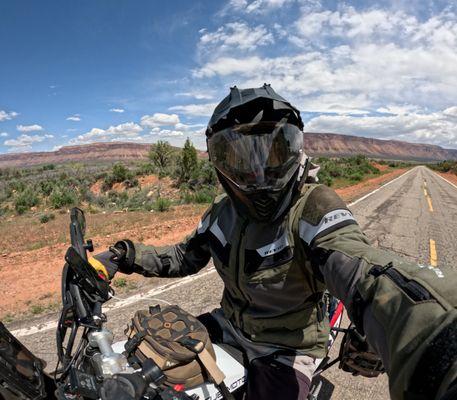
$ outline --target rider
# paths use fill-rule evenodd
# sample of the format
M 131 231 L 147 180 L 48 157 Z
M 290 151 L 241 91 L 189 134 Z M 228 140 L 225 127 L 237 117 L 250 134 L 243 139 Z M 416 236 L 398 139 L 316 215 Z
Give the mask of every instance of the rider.
M 222 308 L 212 313 L 223 334 L 223 340 L 241 348 L 249 361 L 247 390 L 249 399 L 306 399 L 314 369 L 314 359 L 325 357 L 330 326 L 324 308 L 323 294 L 326 289 L 343 301 L 356 328 L 366 335 L 371 346 L 381 358 L 389 376 L 390 392 L 393 399 L 440 399 L 449 388 L 456 388 L 457 368 L 457 275 L 455 271 L 410 263 L 395 254 L 371 246 L 347 206 L 333 190 L 323 185 L 306 183 L 310 162 L 303 149 L 303 124 L 299 111 L 267 85 L 262 87 L 241 90 L 234 87 L 216 108 L 206 130 L 208 153 L 226 194 L 221 195 L 204 214 L 196 230 L 182 243 L 165 247 L 146 246 L 126 239 L 115 244 L 114 249 L 95 256 L 91 263 L 111 278 L 117 270 L 128 274 L 136 272 L 145 276 L 180 277 L 196 273 L 212 259 L 224 283 Z M 123 249 L 126 255 L 120 259 L 116 255 L 116 248 Z

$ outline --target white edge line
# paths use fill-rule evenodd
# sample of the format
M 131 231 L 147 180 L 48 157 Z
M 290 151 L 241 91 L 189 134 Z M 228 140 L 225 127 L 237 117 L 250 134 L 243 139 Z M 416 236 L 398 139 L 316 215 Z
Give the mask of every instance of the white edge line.
M 210 269 L 200 274 L 188 276 L 183 278 L 177 282 L 172 282 L 152 289 L 145 293 L 140 293 L 114 303 L 103 308 L 106 313 L 110 312 L 110 311 L 128 306 L 137 302 L 143 300 L 156 296 L 168 291 L 204 277 L 216 271 L 215 267 L 211 267 Z M 11 332 L 15 337 L 23 337 L 46 331 L 57 327 L 57 321 L 53 320 L 46 323 L 33 326 L 26 328 L 18 329 Z M 398 180 L 418 167 L 414 167 L 404 173 L 396 178 L 384 184 L 378 188 L 349 204 L 348 207 L 351 207 L 360 202 L 392 183 Z M 437 174 L 441 178 L 457 188 L 456 186 L 444 178 Z
M 185 277 L 176 282 L 172 282 L 152 289 L 145 293 L 140 293 L 113 303 L 103 308 L 103 312 L 107 313 L 116 309 L 122 308 L 143 300 L 156 296 L 168 291 L 204 277 L 215 272 L 216 270 L 213 266 L 206 271 L 202 273 Z M 57 321 L 53 320 L 46 323 L 33 326 L 26 328 L 18 329 L 11 332 L 15 337 L 23 337 L 46 331 L 57 327 Z
M 456 185 L 445 178 L 441 176 L 441 175 L 436 172 L 431 170 L 433 173 L 451 185 L 455 188 L 457 189 L 457 185 Z
M 350 203 L 346 206 L 351 207 L 364 200 L 380 190 L 393 183 L 412 171 L 419 167 L 414 167 L 392 180 L 391 180 L 365 195 L 351 203 Z

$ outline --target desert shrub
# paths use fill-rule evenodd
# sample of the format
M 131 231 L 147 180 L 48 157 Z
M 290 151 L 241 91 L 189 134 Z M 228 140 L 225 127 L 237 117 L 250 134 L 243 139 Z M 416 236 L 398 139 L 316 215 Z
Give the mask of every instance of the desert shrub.
M 61 208 L 65 206 L 69 206 L 77 204 L 78 200 L 76 193 L 70 188 L 55 187 L 49 198 L 51 206 L 55 209 Z
M 148 155 L 150 160 L 161 170 L 163 170 L 168 167 L 169 167 L 172 161 L 173 153 L 173 149 L 171 145 L 166 141 L 159 140 L 158 142 L 152 145 Z
M 114 165 L 112 171 L 112 175 L 114 182 L 122 182 L 131 177 L 131 176 L 130 172 L 128 168 L 122 164 L 118 164 L 120 163 Z
M 46 171 L 53 170 L 55 169 L 55 165 L 53 164 L 47 164 L 42 166 L 42 171 Z
M 14 202 L 14 207 L 18 214 L 22 214 L 28 210 L 32 207 L 39 205 L 39 199 L 35 191 L 31 188 L 28 188 L 18 194 Z
M 55 219 L 55 215 L 51 213 L 49 214 L 42 214 L 39 218 L 40 223 L 44 224 L 50 221 Z
M 153 206 L 153 208 L 155 211 L 164 212 L 169 210 L 171 205 L 171 201 L 169 199 L 162 197 L 158 197 L 154 203 Z
M 126 188 L 130 188 L 137 187 L 139 186 L 139 182 L 137 178 L 132 178 L 124 181 L 124 185 Z
M 118 278 L 114 279 L 113 284 L 116 288 L 123 288 L 127 286 L 127 280 L 125 278 L 121 277 L 122 278 Z
M 106 191 L 110 190 L 115 183 L 120 183 L 126 181 L 130 181 L 134 184 L 135 180 L 133 173 L 123 164 L 118 163 L 113 166 L 111 173 L 106 175 L 103 182 L 102 187 L 102 191 Z
M 182 203 L 186 204 L 193 203 L 203 204 L 206 203 L 211 203 L 214 199 L 217 193 L 217 188 L 213 186 L 203 186 L 196 190 L 191 189 L 188 185 L 183 185 L 181 188 L 180 198 Z
M 35 304 L 30 306 L 30 312 L 34 315 L 40 314 L 44 312 L 45 311 L 45 307 L 43 305 L 37 304 Z
M 450 160 L 446 160 L 439 163 L 434 164 L 430 164 L 429 167 L 440 172 L 451 172 L 455 174 L 457 174 L 457 161 Z
M 359 182 L 363 179 L 363 173 L 361 171 L 356 171 L 354 172 L 347 177 L 352 181 Z
M 136 175 L 147 175 L 156 173 L 156 168 L 152 162 L 143 162 L 145 163 L 140 163 L 137 167 L 136 171 L 135 172 Z
M 199 204 L 204 203 L 211 203 L 214 199 L 215 195 L 215 191 L 208 189 L 203 188 L 195 192 L 194 197 L 194 202 Z
M 54 181 L 46 180 L 42 180 L 39 185 L 40 185 L 40 189 L 42 193 L 45 197 L 48 197 L 52 192 L 56 184 Z
M 25 190 L 26 189 L 26 185 L 24 181 L 15 179 L 14 179 L 10 181 L 8 187 L 13 191 L 21 192 Z
M 218 180 L 216 172 L 212 164 L 207 160 L 201 160 L 198 167 L 198 176 L 202 184 L 215 186 L 218 184 Z
M 107 196 L 103 195 L 99 195 L 94 197 L 93 203 L 99 207 L 103 208 L 107 207 L 108 203 L 109 203 L 109 199 Z
M 123 204 L 130 210 L 148 210 L 148 211 L 152 209 L 154 204 L 154 199 L 148 196 L 149 190 L 140 190 L 135 192 L 129 196 L 127 201 Z
M 350 157 L 335 159 L 320 157 L 313 161 L 321 167 L 318 174 L 319 181 L 329 186 L 333 185 L 337 179 L 342 180 L 347 180 L 353 182 L 359 182 L 367 175 L 371 174 L 375 175 L 381 173 L 378 169 L 372 165 L 369 159 L 362 155 L 358 155 Z
M 192 177 L 194 173 L 198 168 L 198 161 L 197 152 L 195 148 L 189 138 L 187 138 L 179 158 L 177 171 L 179 183 L 188 182 Z

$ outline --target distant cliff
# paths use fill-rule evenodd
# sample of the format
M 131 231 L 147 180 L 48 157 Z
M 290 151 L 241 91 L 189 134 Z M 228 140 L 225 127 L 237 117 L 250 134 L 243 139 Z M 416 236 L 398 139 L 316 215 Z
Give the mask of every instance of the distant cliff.
M 305 133 L 305 151 L 311 155 L 340 156 L 345 156 L 357 154 L 363 154 L 369 157 L 402 160 L 429 161 L 436 161 L 448 159 L 457 160 L 457 149 L 446 149 L 436 145 L 412 143 L 394 140 L 384 140 L 354 136 L 328 133 Z
M 355 136 L 325 133 L 305 133 L 305 153 L 314 156 L 347 156 L 357 154 L 363 154 L 369 157 L 401 160 L 434 161 L 449 159 L 457 160 L 457 149 L 445 149 L 439 146 L 424 144 L 417 144 L 399 141 L 374 139 Z M 83 145 L 63 147 L 57 151 L 8 154 L 0 155 L 0 168 L 9 167 L 23 167 L 51 163 L 101 161 L 134 160 L 146 159 L 151 144 L 115 142 L 109 143 L 98 143 Z M 202 157 L 204 152 L 199 152 Z

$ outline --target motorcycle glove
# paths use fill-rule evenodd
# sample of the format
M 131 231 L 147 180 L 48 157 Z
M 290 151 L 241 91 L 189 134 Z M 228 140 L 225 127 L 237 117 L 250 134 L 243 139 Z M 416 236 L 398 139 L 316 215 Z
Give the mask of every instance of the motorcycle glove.
M 96 271 L 107 279 L 111 280 L 118 271 L 128 274 L 134 273 L 133 264 L 135 248 L 129 239 L 117 242 L 114 246 L 110 246 L 109 250 L 98 254 L 92 257 L 90 257 L 89 262 Z

